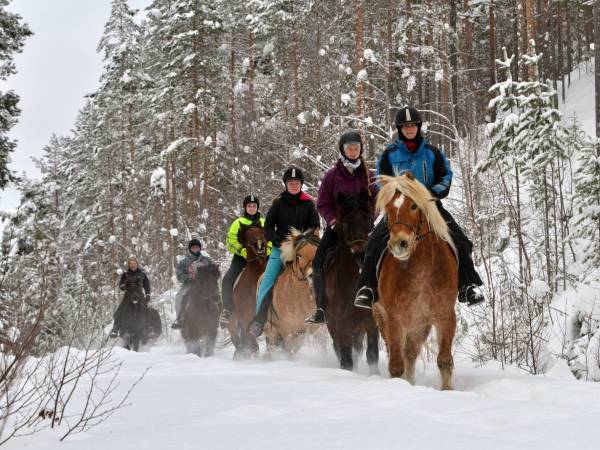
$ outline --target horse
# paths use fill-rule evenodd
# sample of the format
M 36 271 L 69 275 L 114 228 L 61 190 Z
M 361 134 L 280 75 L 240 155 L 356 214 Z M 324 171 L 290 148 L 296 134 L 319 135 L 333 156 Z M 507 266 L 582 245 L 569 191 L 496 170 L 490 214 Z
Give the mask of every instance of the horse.
M 296 355 L 304 342 L 304 338 L 307 333 L 311 334 L 318 330 L 318 326 L 305 323 L 304 318 L 314 310 L 314 301 L 309 280 L 312 269 L 312 263 L 320 240 L 312 229 L 302 232 L 292 228 L 288 238 L 281 244 L 281 257 L 285 267 L 273 287 L 272 303 L 268 315 L 265 331 L 268 353 L 280 348 L 292 356 Z
M 146 305 L 143 292 L 139 290 L 126 290 L 124 297 L 124 302 L 123 309 L 120 316 L 119 332 L 124 341 L 124 347 L 129 350 L 139 351 L 140 345 L 146 345 L 150 340 L 159 336 L 161 332 L 161 328 L 160 317 L 156 311 Z
M 436 329 L 439 349 L 437 363 L 441 376 L 441 390 L 451 390 L 453 365 L 452 348 L 456 325 L 455 306 L 458 288 L 458 266 L 455 248 L 446 223 L 436 207 L 436 201 L 426 187 L 417 180 L 409 171 L 403 175 L 394 177 L 380 176 L 382 187 L 378 195 L 377 209 L 386 213 L 390 236 L 387 252 L 380 263 L 378 286 L 380 299 L 373 307 L 373 314 L 385 340 L 389 357 L 389 372 L 392 377 L 402 377 L 414 385 L 416 360 L 434 325 Z
M 379 342 L 379 332 L 370 311 L 354 307 L 353 301 L 358 289 L 359 272 L 369 233 L 373 226 L 373 212 L 368 190 L 352 196 L 347 196 L 341 193 L 336 200 L 336 225 L 335 230 L 338 236 L 338 241 L 333 253 L 333 257 L 328 267 L 324 268 L 327 327 L 333 342 L 334 348 L 342 369 L 353 370 L 354 366 L 353 354 L 358 357 L 362 353 L 364 337 L 367 336 L 367 358 L 370 374 L 378 374 Z
M 233 299 L 234 309 L 228 328 L 232 342 L 235 348 L 234 359 L 258 352 L 258 344 L 255 337 L 248 333 L 248 328 L 255 315 L 257 282 L 265 269 L 267 260 L 267 241 L 262 227 L 256 224 L 248 225 L 242 224 L 240 230 L 240 243 L 246 248 L 247 254 L 246 266 L 236 281 L 233 292 Z
M 200 357 L 212 356 L 214 352 L 214 347 L 217 334 L 218 322 L 220 313 L 219 306 L 220 295 L 219 286 L 220 271 L 217 265 L 210 264 L 198 268 L 190 289 L 184 299 L 183 324 L 181 332 L 188 353 L 193 353 Z

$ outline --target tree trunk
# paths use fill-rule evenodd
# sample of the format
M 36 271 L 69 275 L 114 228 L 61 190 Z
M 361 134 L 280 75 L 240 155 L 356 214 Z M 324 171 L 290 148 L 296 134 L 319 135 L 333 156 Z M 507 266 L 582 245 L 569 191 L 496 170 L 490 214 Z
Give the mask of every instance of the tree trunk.
M 364 38 L 364 12 L 362 0 L 357 0 L 356 5 L 355 41 L 356 74 L 358 75 L 363 68 Z M 358 83 L 356 107 L 356 116 L 360 119 L 364 119 L 364 107 L 365 85 L 364 81 L 359 81 Z M 359 129 L 363 130 L 363 123 L 359 121 Z

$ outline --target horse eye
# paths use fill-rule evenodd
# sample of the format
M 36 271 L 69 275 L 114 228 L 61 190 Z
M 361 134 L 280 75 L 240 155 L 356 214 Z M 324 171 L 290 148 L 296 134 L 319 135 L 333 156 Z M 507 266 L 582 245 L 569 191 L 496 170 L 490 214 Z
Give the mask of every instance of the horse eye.
M 417 208 L 417 206 L 414 202 L 411 207 L 412 210 L 416 210 Z

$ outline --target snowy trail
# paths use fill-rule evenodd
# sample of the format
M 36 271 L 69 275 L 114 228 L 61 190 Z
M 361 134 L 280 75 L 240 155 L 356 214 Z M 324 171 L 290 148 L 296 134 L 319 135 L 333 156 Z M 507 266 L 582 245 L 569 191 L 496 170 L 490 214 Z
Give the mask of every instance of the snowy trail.
M 436 390 L 439 382 L 436 365 L 419 366 L 418 386 L 410 386 L 404 381 L 383 376 L 368 377 L 364 360 L 356 374 L 337 369 L 333 355 L 315 347 L 307 348 L 298 361 L 262 361 L 232 362 L 230 348 L 219 351 L 215 357 L 204 359 L 184 354 L 181 346 L 154 347 L 150 352 L 135 354 L 117 348 L 117 356 L 125 361 L 122 373 L 120 390 L 124 391 L 148 367 L 152 367 L 130 398 L 130 406 L 120 410 L 106 422 L 86 433 L 75 436 L 59 446 L 65 449 L 239 449 L 244 448 L 271 449 L 354 449 L 556 449 L 573 448 L 580 449 L 599 449 L 600 385 L 545 376 L 533 376 L 491 368 L 475 368 L 466 363 L 456 364 L 454 393 Z M 59 434 L 48 429 L 37 435 L 10 441 L 5 448 L 12 449 L 34 448 L 40 450 L 56 448 Z M 386 374 L 387 362 L 383 354 L 380 370 Z

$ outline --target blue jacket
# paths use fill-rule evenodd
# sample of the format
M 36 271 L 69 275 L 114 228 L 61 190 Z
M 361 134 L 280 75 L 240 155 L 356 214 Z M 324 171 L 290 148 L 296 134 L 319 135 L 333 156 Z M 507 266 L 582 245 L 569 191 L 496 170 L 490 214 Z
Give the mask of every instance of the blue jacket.
M 421 139 L 420 145 L 415 152 L 410 152 L 402 141 L 398 140 L 388 146 L 377 162 L 377 175 L 387 175 L 392 176 L 409 171 L 438 198 L 443 198 L 447 196 L 451 185 L 453 173 L 449 163 L 443 151 L 428 143 L 425 139 Z

